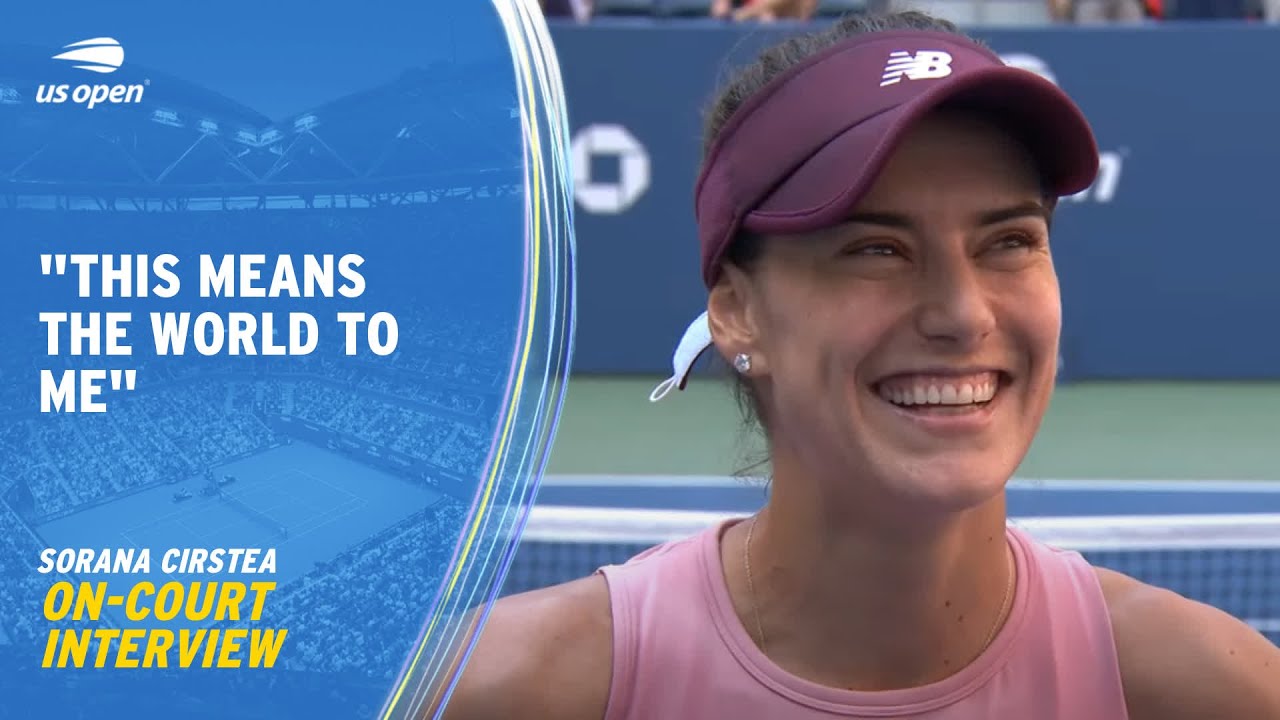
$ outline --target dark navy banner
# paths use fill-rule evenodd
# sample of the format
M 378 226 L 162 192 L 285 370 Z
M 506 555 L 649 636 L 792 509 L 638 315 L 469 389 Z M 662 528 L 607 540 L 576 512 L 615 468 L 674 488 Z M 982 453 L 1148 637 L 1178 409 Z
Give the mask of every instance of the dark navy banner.
M 1103 156 L 1096 186 L 1065 203 L 1056 222 L 1055 247 L 1064 296 L 1063 377 L 1073 379 L 1122 378 L 1207 379 L 1280 378 L 1280 335 L 1273 330 L 1280 305 L 1280 249 L 1273 220 L 1280 197 L 1280 99 L 1274 69 L 1280 66 L 1280 28 L 1217 24 L 1127 29 L 1041 29 L 976 33 L 1009 61 L 1045 74 L 1076 98 L 1094 125 Z M 795 28 L 745 28 L 708 22 L 676 25 L 623 24 L 555 27 L 552 32 L 562 61 L 572 125 L 581 261 L 581 310 L 574 368 L 580 372 L 670 373 L 670 353 L 685 326 L 706 304 L 699 278 L 691 196 L 699 161 L 702 112 L 729 69 Z

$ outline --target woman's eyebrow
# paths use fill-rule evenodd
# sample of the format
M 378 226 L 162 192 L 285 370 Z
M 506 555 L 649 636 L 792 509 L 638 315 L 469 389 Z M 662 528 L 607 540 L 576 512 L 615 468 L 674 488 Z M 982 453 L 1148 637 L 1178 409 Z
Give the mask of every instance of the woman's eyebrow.
M 1011 206 L 981 213 L 977 218 L 979 226 L 984 226 L 1026 217 L 1038 217 L 1048 223 L 1052 215 L 1052 210 L 1041 201 L 1030 201 Z
M 1042 219 L 1048 224 L 1052 215 L 1052 210 L 1040 201 L 1028 201 L 1013 205 L 980 212 L 975 219 L 980 227 L 1025 217 L 1034 217 Z M 853 213 L 843 224 L 857 224 L 874 225 L 908 230 L 915 227 L 915 223 L 908 214 L 895 212 L 874 211 Z

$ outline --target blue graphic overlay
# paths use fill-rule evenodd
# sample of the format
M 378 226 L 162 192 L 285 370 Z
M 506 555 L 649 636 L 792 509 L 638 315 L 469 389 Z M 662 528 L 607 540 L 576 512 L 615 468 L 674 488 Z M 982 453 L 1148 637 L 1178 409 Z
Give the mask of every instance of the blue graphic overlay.
M 465 529 L 420 648 L 380 717 L 440 717 L 488 612 L 510 569 L 544 471 L 562 407 L 574 333 L 575 291 L 572 173 L 569 160 L 567 117 L 558 61 L 538 5 L 530 1 L 495 3 L 508 36 L 516 77 L 521 122 L 525 132 L 524 180 L 529 259 L 525 288 L 529 298 L 527 322 L 522 324 L 524 343 L 517 351 L 514 400 L 502 424 L 498 450 L 502 458 L 482 481 L 469 527 Z
M 2 717 L 182 717 L 361 718 L 400 711 L 428 669 L 450 666 L 474 634 L 443 637 L 441 615 L 485 604 L 501 581 L 554 433 L 572 333 L 572 238 L 562 157 L 566 128 L 537 93 L 547 93 L 509 46 L 513 8 L 397 3 L 354 17 L 346 5 L 289 1 L 264 5 L 233 1 L 214 8 L 101 7 L 83 3 L 8 8 L 0 37 L 0 254 L 7 276 L 0 297 L 0 696 Z

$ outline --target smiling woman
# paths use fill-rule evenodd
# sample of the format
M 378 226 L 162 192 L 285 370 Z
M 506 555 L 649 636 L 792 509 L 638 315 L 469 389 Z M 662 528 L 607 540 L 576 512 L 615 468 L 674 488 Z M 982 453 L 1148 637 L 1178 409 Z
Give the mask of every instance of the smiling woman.
M 769 443 L 772 488 L 761 512 L 655 548 L 583 580 L 499 601 L 450 707 L 450 718 L 928 718 L 932 720 L 1280 717 L 1280 652 L 1249 627 L 1218 611 L 1089 565 L 1080 555 L 1046 546 L 1006 523 L 1005 488 L 1039 429 L 1053 392 L 1063 311 L 1049 238 L 1056 200 L 1090 186 L 1099 158 L 1090 126 L 1070 98 L 1044 79 L 1012 67 L 944 21 L 906 14 L 849 17 L 824 31 L 787 40 L 737 76 L 712 109 L 696 206 L 708 305 L 676 351 L 676 373 L 653 398 L 684 384 L 695 357 L 710 347 L 731 363 Z
M 1040 198 L 1041 182 L 1029 152 L 975 112 L 942 108 L 903 130 L 900 145 L 847 220 L 806 233 L 766 236 L 744 257 L 731 254 L 709 297 L 709 325 L 722 353 L 750 357 L 751 370 L 742 373 L 771 439 L 776 501 L 801 484 L 781 482 L 789 474 L 804 476 L 808 489 L 853 512 L 871 513 L 854 524 L 900 523 L 919 510 L 908 498 L 946 504 L 949 510 L 967 509 L 979 498 L 990 498 L 1013 472 L 1029 446 L 1052 390 L 1061 312 L 1056 279 L 1048 247 L 1048 213 L 1053 201 Z M 816 475 L 837 474 L 816 484 Z M 853 468 L 859 481 L 847 482 Z

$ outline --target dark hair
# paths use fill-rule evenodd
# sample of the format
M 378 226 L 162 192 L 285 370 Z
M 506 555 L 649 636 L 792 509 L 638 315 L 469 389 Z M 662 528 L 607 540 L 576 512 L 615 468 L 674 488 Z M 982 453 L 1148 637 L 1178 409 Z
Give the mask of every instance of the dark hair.
M 965 34 L 952 22 L 916 11 L 893 13 L 853 13 L 845 16 L 823 30 L 794 36 L 763 51 L 754 62 L 736 71 L 714 99 L 705 116 L 702 153 L 704 164 L 714 142 L 728 121 L 747 100 L 777 77 L 810 57 L 852 37 L 879 32 L 910 30 L 944 32 L 962 37 L 971 42 L 979 42 Z M 767 433 L 767 421 L 753 384 L 730 369 L 734 384 L 734 394 L 742 416 L 743 428 L 749 436 L 756 432 Z M 724 261 L 749 272 L 761 256 L 763 248 L 763 238 L 741 231 L 730 243 Z M 769 463 L 767 450 L 765 454 L 736 473 L 743 476 Z

